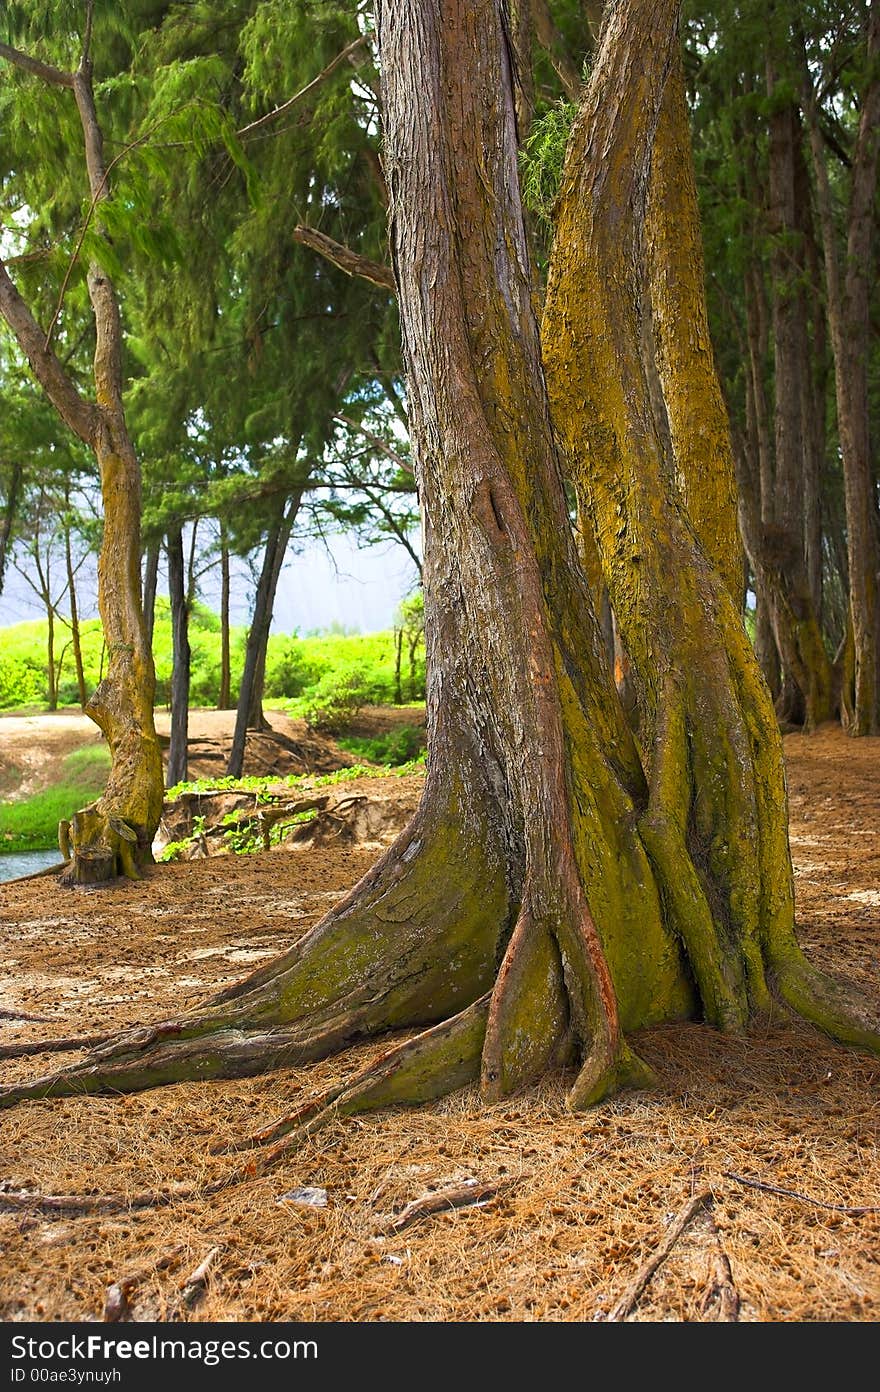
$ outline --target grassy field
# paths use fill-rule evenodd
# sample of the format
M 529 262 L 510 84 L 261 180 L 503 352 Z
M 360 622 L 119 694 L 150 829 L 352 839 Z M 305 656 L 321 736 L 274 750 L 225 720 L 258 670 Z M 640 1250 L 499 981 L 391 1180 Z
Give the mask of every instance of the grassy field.
M 270 638 L 266 666 L 265 698 L 296 716 L 305 716 L 343 684 L 355 690 L 364 703 L 381 704 L 396 701 L 395 634 L 392 630 L 372 634 L 326 633 L 302 636 L 277 633 Z M 0 629 L 0 711 L 43 710 L 48 698 L 46 621 L 34 620 Z M 221 652 L 220 618 L 198 603 L 190 618 L 190 640 L 192 651 L 190 700 L 193 706 L 214 706 L 219 696 Z M 154 642 L 158 706 L 169 703 L 172 666 L 172 634 L 167 600 L 157 602 Z M 56 666 L 60 658 L 59 706 L 72 705 L 78 702 L 73 656 L 67 629 L 61 621 L 56 626 Z M 104 664 L 102 635 L 99 620 L 86 620 L 81 627 L 86 684 L 91 691 L 99 682 Z M 424 647 L 419 643 L 411 666 L 408 652 L 404 652 L 401 700 L 419 700 L 424 694 Z M 246 629 L 235 626 L 231 631 L 231 678 L 234 698 L 244 662 Z

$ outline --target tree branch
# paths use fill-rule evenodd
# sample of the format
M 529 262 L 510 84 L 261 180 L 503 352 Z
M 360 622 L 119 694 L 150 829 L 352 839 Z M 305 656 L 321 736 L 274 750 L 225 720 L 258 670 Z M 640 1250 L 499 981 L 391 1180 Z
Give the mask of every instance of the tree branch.
M 357 276 L 385 289 L 396 291 L 393 272 L 390 266 L 372 260 L 357 253 L 326 235 L 314 229 L 298 224 L 293 231 L 293 237 L 295 241 L 314 250 L 339 269 L 351 276 Z
M 236 133 L 240 138 L 251 134 L 288 111 L 314 90 L 342 64 L 354 51 L 366 42 L 367 35 L 361 35 L 345 47 L 317 76 L 285 102 L 268 113 L 239 129 Z
M 0 58 L 4 58 L 22 70 L 43 80 L 53 85 L 72 88 L 74 84 L 74 75 L 56 68 L 51 65 L 34 58 L 4 43 L 0 43 Z
M 332 419 L 345 425 L 359 433 L 376 449 L 388 458 L 403 472 L 411 476 L 415 473 L 411 462 L 396 452 L 379 436 L 370 431 L 358 422 L 341 413 L 335 413 Z
M 0 259 L 0 311 L 26 357 L 37 380 L 65 422 L 85 444 L 92 445 L 97 424 L 97 408 L 82 397 L 72 379 L 66 372 L 52 350 L 46 346 L 46 336 L 10 278 L 4 263 Z

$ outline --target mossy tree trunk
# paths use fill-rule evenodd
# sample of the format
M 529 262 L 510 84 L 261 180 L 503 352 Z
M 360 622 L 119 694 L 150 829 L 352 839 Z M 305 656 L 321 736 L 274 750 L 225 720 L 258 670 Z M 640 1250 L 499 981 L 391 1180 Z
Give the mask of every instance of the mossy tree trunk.
M 832 985 L 809 969 L 797 948 L 781 741 L 772 704 L 741 621 L 738 555 L 730 513 L 735 496 L 730 439 L 708 347 L 701 276 L 692 274 L 699 238 L 692 180 L 681 175 L 685 156 L 684 109 L 674 89 L 664 105 L 667 74 L 677 69 L 677 0 L 635 0 L 612 9 L 567 151 L 541 336 L 554 420 L 578 489 L 586 500 L 617 621 L 632 664 L 651 797 L 640 827 L 678 932 L 682 934 L 707 1017 L 723 1027 L 740 1027 L 769 1004 L 774 987 L 817 1022 L 846 1031 Z M 652 147 L 659 157 L 651 177 L 651 235 L 647 245 L 663 387 L 675 458 L 667 458 L 657 431 L 639 345 L 644 213 Z M 851 1037 L 866 1035 L 854 1012 Z M 679 266 L 676 248 L 691 248 Z
M 107 672 L 84 707 L 106 736 L 111 750 L 111 769 L 106 790 L 94 805 L 79 811 L 59 829 L 63 847 L 72 860 L 62 879 L 68 884 L 96 882 L 114 878 L 120 870 L 136 879 L 139 867 L 152 861 L 151 846 L 161 812 L 163 789 L 161 756 L 153 722 L 154 666 L 145 631 L 141 598 L 140 553 L 141 482 L 139 465 L 126 427 L 122 395 L 122 331 L 116 292 L 107 274 L 97 262 L 88 267 L 87 284 L 95 324 L 94 405 L 84 399 L 0 262 L 0 311 L 27 357 L 33 373 L 64 420 L 95 453 L 100 475 L 104 520 L 103 542 L 98 565 L 98 602 L 108 656 Z M 82 60 L 76 72 L 64 72 L 0 43 L 0 56 L 47 82 L 73 91 L 81 123 L 89 188 L 95 206 L 109 196 L 108 170 L 103 155 L 103 138 L 95 107 L 88 39 L 89 19 Z
M 639 551 L 606 571 L 636 657 L 650 761 L 648 779 L 617 695 L 578 556 L 548 407 L 518 188 L 513 81 L 499 0 L 382 0 L 379 11 L 392 250 L 400 301 L 411 427 L 424 522 L 429 765 L 424 794 L 412 823 L 349 896 L 285 955 L 181 1018 L 122 1036 L 75 1067 L 1 1094 L 6 1105 L 26 1095 L 141 1088 L 185 1078 L 235 1076 L 318 1057 L 360 1037 L 402 1026 L 422 1029 L 364 1074 L 262 1135 L 285 1146 L 284 1133 L 309 1134 L 330 1115 L 434 1097 L 478 1078 L 485 1098 L 499 1098 L 557 1066 L 575 1063 L 570 1105 L 587 1107 L 618 1087 L 651 1080 L 625 1036 L 639 1027 L 703 1012 L 714 1024 L 737 1029 L 770 1000 L 769 965 L 786 997 L 815 1018 L 816 983 L 794 943 L 779 743 L 762 744 L 776 724 L 731 597 L 647 447 L 628 469 L 615 531 L 638 532 Z M 585 226 L 583 202 L 568 191 L 581 249 L 597 236 L 632 265 L 632 176 L 644 169 L 675 34 L 676 8 L 666 0 L 634 0 L 611 15 L 581 121 L 609 120 L 600 142 L 627 212 L 597 206 Z M 609 356 L 594 335 L 585 342 L 604 399 L 632 401 L 649 416 L 630 281 L 623 277 L 612 309 L 621 334 Z M 868 1023 L 826 1004 L 821 1022 L 844 1037 L 878 1048 Z M 595 403 L 578 362 L 576 391 L 594 439 Z M 574 167 L 585 166 L 581 125 L 572 139 Z M 628 445 L 642 447 L 638 424 L 627 419 Z M 635 580 L 631 604 L 618 570 Z M 651 467 L 645 489 L 629 478 Z M 634 504 L 651 524 L 640 532 Z

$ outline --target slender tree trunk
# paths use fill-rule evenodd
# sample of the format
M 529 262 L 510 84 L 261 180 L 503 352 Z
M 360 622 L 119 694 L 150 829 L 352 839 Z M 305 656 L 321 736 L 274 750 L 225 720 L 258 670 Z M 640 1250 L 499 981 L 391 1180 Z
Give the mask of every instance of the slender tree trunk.
M 45 600 L 47 619 L 47 664 L 48 686 L 48 709 L 52 712 L 56 711 L 58 704 L 57 677 L 55 663 L 55 613 L 51 598 L 47 593 Z
M 98 566 L 98 603 L 108 654 L 108 671 L 86 704 L 86 712 L 104 732 L 111 750 L 111 769 L 105 791 L 95 804 L 76 813 L 64 827 L 62 839 L 72 852 L 72 862 L 62 877 L 64 884 L 87 883 L 113 878 L 119 870 L 138 879 L 140 866 L 152 862 L 152 843 L 161 813 L 163 793 L 162 762 L 153 719 L 155 677 L 151 651 L 146 639 L 141 598 L 140 554 L 141 474 L 125 423 L 122 388 L 122 331 L 118 303 L 110 278 L 96 261 L 88 267 L 87 286 L 95 324 L 94 384 L 96 404 L 85 402 L 0 261 L 0 308 L 38 380 L 63 419 L 94 452 L 98 464 L 104 508 L 104 536 Z M 87 42 L 78 70 L 69 74 L 40 63 L 36 70 L 48 82 L 73 91 L 82 129 L 90 195 L 96 205 L 110 196 L 110 187 L 93 93 L 91 60 Z M 2 56 L 31 72 L 34 68 L 28 57 L 4 45 Z
M 23 476 L 23 471 L 20 463 L 16 462 L 10 466 L 10 481 L 0 529 L 0 595 L 2 595 L 9 552 L 9 546 L 20 495 Z
M 880 734 L 880 554 L 876 489 L 872 474 L 869 433 L 868 363 L 870 336 L 870 305 L 869 284 L 880 135 L 880 78 L 876 73 L 880 43 L 880 9 L 875 2 L 869 13 L 867 52 L 876 69 L 862 97 L 853 163 L 848 213 L 845 273 L 841 275 L 828 174 L 810 75 L 806 74 L 805 110 L 810 139 L 823 244 L 829 323 L 834 363 L 839 440 L 844 476 L 850 586 L 850 607 L 855 667 L 855 693 L 850 732 L 857 735 Z
M 242 777 L 247 729 L 266 729 L 262 708 L 262 697 L 267 649 L 276 591 L 290 536 L 302 496 L 301 489 L 292 498 L 269 532 L 256 593 L 254 609 L 246 647 L 245 660 L 238 700 L 236 722 L 227 771 L 229 776 Z
M 395 698 L 396 704 L 400 705 L 403 703 L 402 680 L 402 663 L 403 629 L 399 627 L 395 632 Z
M 182 529 L 177 527 L 168 532 L 166 540 L 173 641 L 173 660 L 171 686 L 171 731 L 166 776 L 166 786 L 172 787 L 186 779 L 188 767 L 188 717 L 191 656 L 188 629 L 189 612 L 185 574 Z
M 741 530 L 755 580 L 756 608 L 755 648 L 758 661 L 775 703 L 781 692 L 780 662 L 773 621 L 773 605 L 768 578 L 763 567 L 763 531 L 772 521 L 773 495 L 773 452 L 765 377 L 767 350 L 767 312 L 763 273 L 759 264 L 753 260 L 744 279 L 748 351 L 746 390 L 747 422 L 753 456 L 757 463 L 757 469 L 742 470 L 738 476 Z
M 217 705 L 218 710 L 228 710 L 231 705 L 231 663 L 230 640 L 230 554 L 225 526 L 221 522 L 220 535 L 221 593 L 220 611 L 221 633 L 221 655 L 220 682 Z
M 795 151 L 795 183 L 796 205 L 802 252 L 800 285 L 798 293 L 798 313 L 802 328 L 801 410 L 803 439 L 803 493 L 804 527 L 803 539 L 806 581 L 812 607 L 821 628 L 823 616 L 823 543 L 822 488 L 825 456 L 827 373 L 827 340 L 826 315 L 814 223 L 812 194 L 799 127 Z
M 155 607 L 157 591 L 160 550 L 160 542 L 150 542 L 146 552 L 144 564 L 143 591 L 143 601 L 145 640 L 149 648 L 152 649 L 155 619 Z
M 74 568 L 72 558 L 70 528 L 69 524 L 65 522 L 65 557 L 70 615 L 71 636 L 80 705 L 85 710 L 88 697 L 84 670 Z M 69 507 L 69 496 L 65 494 L 65 502 Z

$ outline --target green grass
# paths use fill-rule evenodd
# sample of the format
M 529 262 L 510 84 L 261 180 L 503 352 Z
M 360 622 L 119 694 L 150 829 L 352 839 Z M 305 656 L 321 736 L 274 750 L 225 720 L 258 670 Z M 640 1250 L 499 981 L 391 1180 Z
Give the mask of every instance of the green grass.
M 378 704 L 395 702 L 395 635 L 389 630 L 372 634 L 333 632 L 306 636 L 275 634 L 269 639 L 264 697 L 266 702 L 299 717 L 310 709 L 319 690 L 355 677 L 364 701 Z M 34 620 L 0 629 L 0 710 L 21 712 L 45 710 L 48 697 L 46 635 L 46 620 Z M 197 603 L 190 617 L 190 640 L 192 651 L 190 700 L 193 706 L 213 706 L 219 696 L 221 639 L 219 618 L 204 606 Z M 156 671 L 156 704 L 160 706 L 169 704 L 172 667 L 172 633 L 167 599 L 157 601 L 153 648 Z M 64 651 L 59 681 L 59 706 L 77 705 L 78 697 L 69 631 L 61 621 L 56 627 L 56 663 Z M 102 634 L 98 619 L 81 624 L 85 676 L 88 689 L 93 691 L 102 674 Z M 405 700 L 417 700 L 424 696 L 424 647 L 420 644 L 410 673 L 408 651 L 404 654 L 401 693 Z M 234 627 L 230 633 L 232 694 L 235 699 L 244 661 L 246 628 Z
M 90 745 L 74 751 L 63 760 L 63 781 L 29 798 L 18 802 L 0 802 L 0 852 L 15 852 L 50 849 L 57 845 L 57 829 L 59 821 L 70 817 L 74 811 L 94 800 L 103 791 L 110 765 L 109 749 L 102 745 Z

